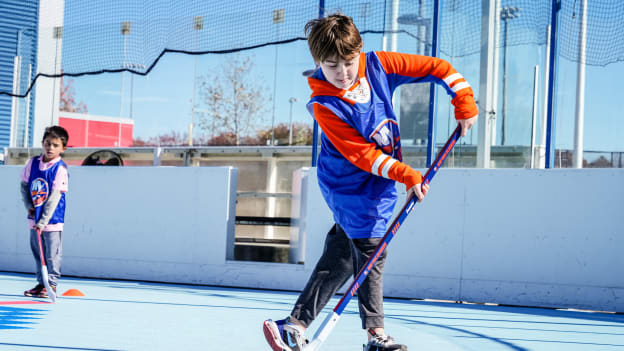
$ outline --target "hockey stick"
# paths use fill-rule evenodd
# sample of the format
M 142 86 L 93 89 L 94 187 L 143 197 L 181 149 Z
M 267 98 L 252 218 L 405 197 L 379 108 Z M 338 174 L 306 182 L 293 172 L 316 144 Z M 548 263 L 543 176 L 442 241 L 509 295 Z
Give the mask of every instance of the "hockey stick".
M 328 315 L 317 331 L 312 342 L 305 347 L 304 351 L 315 351 L 319 350 L 321 345 L 326 339 L 339 320 L 343 311 L 371 270 L 378 259 L 397 232 L 399 228 L 407 216 L 412 210 L 418 201 L 413 193 L 408 199 L 400 212 L 390 226 L 375 250 L 354 279 L 347 291 L 338 303 L 331 314 Z M 430 182 L 441 166 L 447 156 L 456 143 L 461 134 L 461 127 L 458 126 L 444 146 L 424 176 L 422 183 L 424 185 Z
M 37 234 L 38 238 L 39 247 L 39 251 L 41 263 L 41 274 L 43 282 L 49 297 L 54 303 L 56 299 L 56 295 L 55 291 L 51 289 L 48 278 L 48 274 L 42 242 L 41 236 L 43 235 L 41 229 L 36 229 Z

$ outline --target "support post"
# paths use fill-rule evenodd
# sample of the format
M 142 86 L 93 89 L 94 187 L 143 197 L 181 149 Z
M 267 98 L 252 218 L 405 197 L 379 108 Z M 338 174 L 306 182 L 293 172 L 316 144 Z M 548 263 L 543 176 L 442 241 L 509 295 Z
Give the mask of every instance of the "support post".
M 579 55 L 577 80 L 576 103 L 574 138 L 573 165 L 574 168 L 583 168 L 583 155 L 584 117 L 585 95 L 586 57 L 586 42 L 587 20 L 587 0 L 581 0 L 581 14 L 579 40 Z
M 555 73 L 556 69 L 555 65 L 557 52 L 556 49 L 557 21 L 557 15 L 559 8 L 559 0 L 552 0 L 551 15 L 550 47 L 549 64 L 548 87 L 547 118 L 546 145 L 545 168 L 554 168 L 555 136 L 554 128 L 555 126 L 555 115 L 554 111 L 555 103 L 554 99 L 555 97 L 554 91 L 555 87 Z
M 436 134 L 435 136 L 436 124 L 436 113 L 435 109 L 436 105 L 436 88 L 435 83 L 430 83 L 429 117 L 428 126 L 428 134 L 426 167 L 430 167 L 435 153 L 435 142 Z M 431 56 L 436 57 L 438 56 L 438 46 L 439 24 L 439 13 L 440 7 L 439 0 L 434 0 L 433 17 L 432 42 L 431 51 Z
M 316 168 L 317 164 L 317 160 L 319 136 L 319 130 L 318 123 L 314 119 L 313 128 L 312 153 L 312 157 L 311 166 Z M 325 5 L 325 1 L 323 0 L 319 0 L 319 18 L 323 18 L 324 16 Z
M 13 94 L 11 108 L 10 136 L 9 141 L 9 146 L 13 147 L 17 146 L 17 129 L 19 113 L 19 99 L 17 96 L 20 92 L 21 70 L 21 56 L 15 56 L 14 59 L 13 84 Z
M 481 65 L 479 95 L 478 101 L 479 109 L 477 157 L 477 168 L 490 168 L 490 150 L 491 146 L 490 131 L 490 124 L 496 113 L 493 109 L 492 104 L 494 91 L 492 91 L 493 81 L 493 71 L 494 64 L 493 60 L 495 47 L 494 34 L 495 22 L 497 14 L 496 11 L 495 0 L 483 0 L 482 4 L 481 43 Z

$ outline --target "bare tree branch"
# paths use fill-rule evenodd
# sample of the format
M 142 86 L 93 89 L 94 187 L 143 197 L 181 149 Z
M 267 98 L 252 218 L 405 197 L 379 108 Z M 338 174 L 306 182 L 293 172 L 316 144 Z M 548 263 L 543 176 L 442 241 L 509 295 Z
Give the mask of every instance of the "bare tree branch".
M 236 145 L 241 144 L 241 138 L 248 136 L 256 130 L 262 120 L 263 114 L 266 110 L 265 104 L 271 100 L 267 93 L 267 88 L 252 73 L 254 65 L 251 57 L 234 56 L 230 61 L 220 66 L 215 70 L 200 78 L 200 84 L 199 93 L 201 97 L 200 103 L 206 107 L 199 121 L 199 127 L 213 136 L 234 135 Z

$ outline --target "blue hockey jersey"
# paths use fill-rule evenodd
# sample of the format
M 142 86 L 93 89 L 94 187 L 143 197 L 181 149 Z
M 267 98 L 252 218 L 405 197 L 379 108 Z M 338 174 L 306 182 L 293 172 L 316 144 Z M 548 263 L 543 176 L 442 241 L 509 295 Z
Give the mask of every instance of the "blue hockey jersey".
M 319 68 L 308 80 L 313 95 L 306 106 L 323 131 L 317 172 L 319 184 L 323 195 L 334 216 L 335 221 L 342 226 L 350 238 L 383 237 L 394 209 L 397 196 L 394 184 L 396 180 L 410 188 L 422 181 L 422 174 L 402 162 L 401 147 L 398 123 L 392 107 L 392 94 L 400 84 L 418 82 L 434 82 L 442 84 L 451 96 L 457 119 L 468 119 L 478 114 L 470 84 L 445 61 L 437 58 L 388 52 L 371 52 L 360 54 L 358 72 L 359 81 L 347 90 L 337 88 L 327 81 Z

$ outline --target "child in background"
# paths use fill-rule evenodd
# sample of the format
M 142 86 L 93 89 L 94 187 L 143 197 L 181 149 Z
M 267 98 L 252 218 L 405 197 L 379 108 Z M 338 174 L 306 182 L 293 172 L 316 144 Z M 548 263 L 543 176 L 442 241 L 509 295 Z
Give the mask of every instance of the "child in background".
M 61 154 L 67 149 L 68 135 L 66 130 L 59 126 L 52 126 L 45 129 L 42 144 L 44 152 L 39 156 L 34 157 L 28 161 L 21 175 L 21 182 L 20 186 L 23 202 L 28 213 L 28 219 L 30 231 L 30 245 L 37 266 L 37 278 L 38 284 L 33 288 L 24 292 L 25 296 L 48 298 L 48 293 L 43 284 L 38 238 L 38 231 L 41 232 L 42 245 L 48 271 L 48 277 L 50 288 L 56 291 L 61 272 L 62 244 L 62 233 L 64 225 L 65 201 L 65 195 L 68 190 L 68 176 L 67 165 L 62 161 Z
M 435 82 L 443 86 L 452 98 L 456 118 L 464 136 L 476 121 L 478 112 L 470 85 L 448 62 L 437 58 L 391 52 L 361 52 L 363 45 L 359 32 L 349 16 L 334 14 L 322 19 L 316 19 L 307 23 L 305 29 L 311 54 L 319 68 L 307 79 L 313 93 L 307 107 L 323 131 L 317 173 L 320 189 L 334 217 L 336 223 L 326 236 L 324 250 L 307 284 L 295 304 L 290 316 L 281 320 L 265 320 L 263 328 L 267 341 L 274 351 L 302 351 L 307 343 L 304 333 L 326 304 L 351 275 L 356 275 L 374 251 L 385 233 L 397 199 L 395 181 L 405 185 L 409 196 L 413 193 L 421 202 L 429 189 L 428 184 L 421 187 L 422 175 L 402 161 L 398 123 L 392 105 L 392 94 L 400 84 L 422 82 Z M 368 342 L 364 347 L 364 351 L 408 350 L 407 346 L 400 344 L 386 334 L 384 327 L 383 294 L 382 277 L 387 250 L 385 250 L 357 292 L 362 327 L 368 336 Z

